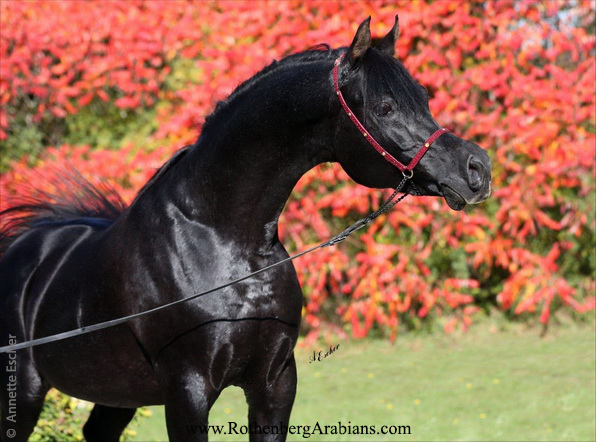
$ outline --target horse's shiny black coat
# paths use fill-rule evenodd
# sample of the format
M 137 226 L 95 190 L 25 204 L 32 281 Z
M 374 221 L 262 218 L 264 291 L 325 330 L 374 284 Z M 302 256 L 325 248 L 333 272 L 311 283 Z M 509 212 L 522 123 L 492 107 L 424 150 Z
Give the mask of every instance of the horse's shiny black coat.
M 349 53 L 340 67 L 341 88 L 349 104 L 377 140 L 399 160 L 406 164 L 427 137 L 439 127 L 431 116 L 424 91 L 393 56 L 398 22 L 377 48 L 372 48 L 368 20 L 362 23 L 350 47 L 329 51 L 309 51 L 275 62 L 238 88 L 207 120 L 198 142 L 178 152 L 151 180 L 128 208 L 102 200 L 96 191 L 88 191 L 94 201 L 77 208 L 46 204 L 13 209 L 2 216 L 29 213 L 29 218 L 10 223 L 2 238 L 4 251 L 0 263 L 0 335 L 4 346 L 11 334 L 20 342 L 139 312 L 203 291 L 288 257 L 277 235 L 278 218 L 295 184 L 304 173 L 321 162 L 338 161 L 354 180 L 369 187 L 395 187 L 402 175 L 369 146 L 342 111 L 333 89 L 331 73 L 334 60 L 343 52 Z M 287 425 L 296 390 L 296 365 L 293 353 L 298 334 L 303 298 L 294 268 L 289 263 L 224 290 L 113 328 L 17 352 L 16 425 L 6 419 L 14 404 L 7 393 L 8 373 L 2 369 L 1 422 L 3 441 L 9 428 L 16 429 L 16 440 L 26 440 L 36 421 L 47 390 L 51 387 L 97 404 L 83 432 L 89 440 L 116 440 L 139 406 L 165 403 L 168 433 L 172 440 L 206 439 L 206 435 L 189 434 L 186 426 L 207 423 L 209 409 L 225 387 L 235 384 L 244 390 L 249 406 L 249 422 L 260 425 Z M 448 133 L 440 137 L 414 171 L 414 183 L 418 193 L 443 196 L 454 210 L 485 199 L 490 191 L 490 164 L 487 154 L 476 145 Z M 251 435 L 252 439 L 285 439 L 284 435 Z M 5 367 L 9 355 L 1 354 L 0 366 Z

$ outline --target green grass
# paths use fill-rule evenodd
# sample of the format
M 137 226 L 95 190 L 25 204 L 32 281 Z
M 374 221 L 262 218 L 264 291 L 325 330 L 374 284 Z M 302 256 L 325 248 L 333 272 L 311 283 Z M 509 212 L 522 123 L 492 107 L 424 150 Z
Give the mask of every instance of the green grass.
M 534 331 L 523 331 L 517 328 L 491 333 L 487 327 L 479 326 L 463 336 L 400 337 L 395 345 L 379 341 L 342 341 L 338 350 L 322 362 L 308 363 L 309 350 L 301 349 L 296 350 L 299 379 L 298 392 L 291 420 L 292 425 L 327 425 L 350 422 L 354 425 L 410 425 L 412 435 L 380 436 L 349 436 L 313 435 L 308 439 L 299 435 L 289 436 L 289 440 L 359 440 L 365 441 L 388 440 L 515 440 L 596 441 L 595 329 L 589 326 L 553 330 L 543 339 Z M 242 391 L 237 388 L 228 388 L 211 409 L 210 424 L 226 424 L 229 420 L 246 425 L 247 408 Z M 141 421 L 135 441 L 167 440 L 162 407 L 152 407 L 153 417 Z M 211 436 L 210 440 L 248 440 L 247 436 Z

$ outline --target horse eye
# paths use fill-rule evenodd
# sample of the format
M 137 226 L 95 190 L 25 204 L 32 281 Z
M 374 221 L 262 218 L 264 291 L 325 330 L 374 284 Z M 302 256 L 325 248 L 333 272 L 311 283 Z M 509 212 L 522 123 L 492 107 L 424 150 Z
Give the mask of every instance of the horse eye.
M 384 116 L 388 114 L 392 111 L 392 107 L 389 103 L 385 102 L 381 102 L 376 108 L 375 111 L 378 116 Z

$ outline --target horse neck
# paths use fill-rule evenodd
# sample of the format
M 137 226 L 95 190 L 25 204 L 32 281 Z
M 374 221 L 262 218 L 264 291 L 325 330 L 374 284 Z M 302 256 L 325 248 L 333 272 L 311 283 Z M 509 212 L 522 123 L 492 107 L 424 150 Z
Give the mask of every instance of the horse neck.
M 322 60 L 290 69 L 272 73 L 232 100 L 222 112 L 206 125 L 200 138 L 190 152 L 135 203 L 145 208 L 144 213 L 159 214 L 170 226 L 186 222 L 187 227 L 211 228 L 228 239 L 257 244 L 273 244 L 277 242 L 277 221 L 293 188 L 302 175 L 317 164 L 333 160 L 333 142 L 335 122 L 331 111 L 333 94 L 331 79 L 331 61 Z

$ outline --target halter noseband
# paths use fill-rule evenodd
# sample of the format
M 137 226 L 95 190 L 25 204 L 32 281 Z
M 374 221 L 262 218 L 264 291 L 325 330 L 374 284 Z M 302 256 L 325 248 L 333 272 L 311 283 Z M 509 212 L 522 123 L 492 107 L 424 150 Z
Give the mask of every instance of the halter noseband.
M 401 171 L 405 178 L 412 178 L 413 174 L 413 170 L 434 142 L 442 135 L 449 130 L 442 128 L 435 131 L 425 142 L 418 152 L 407 166 L 403 164 L 394 157 L 377 142 L 371 135 L 357 118 L 349 107 L 344 98 L 339 86 L 339 68 L 341 61 L 345 55 L 345 52 L 335 60 L 333 71 L 333 75 L 334 87 L 342 107 L 350 119 L 356 127 L 377 152 L 381 154 L 383 158 Z

